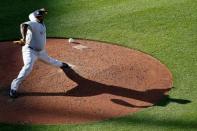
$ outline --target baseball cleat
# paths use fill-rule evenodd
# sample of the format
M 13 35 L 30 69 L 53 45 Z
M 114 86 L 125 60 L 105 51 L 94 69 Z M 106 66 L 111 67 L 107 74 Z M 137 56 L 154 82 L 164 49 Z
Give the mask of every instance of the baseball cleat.
M 11 89 L 9 93 L 9 96 L 12 98 L 17 98 L 18 96 L 16 90 Z
M 70 66 L 68 64 L 64 63 L 61 64 L 63 65 L 59 68 L 64 69 L 70 69 Z

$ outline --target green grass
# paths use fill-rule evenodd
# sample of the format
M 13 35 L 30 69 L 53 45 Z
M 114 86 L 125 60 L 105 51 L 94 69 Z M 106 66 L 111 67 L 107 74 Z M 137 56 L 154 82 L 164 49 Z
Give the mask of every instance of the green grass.
M 197 84 L 197 71 L 196 73 L 197 65 L 197 1 L 195 0 L 99 0 L 95 1 L 91 0 L 36 0 L 32 1 L 14 0 L 8 0 L 1 2 L 0 29 L 0 40 L 14 39 L 20 37 L 19 30 L 19 24 L 22 22 L 27 20 L 28 13 L 37 8 L 43 7 L 47 7 L 49 11 L 46 22 L 48 29 L 48 36 L 52 37 L 73 37 L 91 39 L 105 41 L 140 50 L 149 54 L 158 59 L 163 63 L 166 64 L 173 74 L 174 83 L 174 87 L 169 94 L 171 98 L 183 99 L 193 101 L 187 105 L 170 102 L 165 106 L 156 106 L 149 108 L 147 108 L 137 113 L 123 117 L 95 123 L 76 125 L 20 125 L 0 124 L 0 130 L 33 130 L 37 131 L 42 130 L 79 130 L 90 131 L 111 130 L 109 131 L 138 130 L 154 131 L 163 130 L 174 130 L 178 131 L 185 130 L 197 130 L 197 92 L 196 88 Z

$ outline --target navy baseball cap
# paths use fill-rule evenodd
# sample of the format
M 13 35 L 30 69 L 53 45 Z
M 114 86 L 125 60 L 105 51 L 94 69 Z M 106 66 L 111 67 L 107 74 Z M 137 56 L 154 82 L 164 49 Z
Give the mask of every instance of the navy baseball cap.
M 37 10 L 34 12 L 35 17 L 40 16 L 46 15 L 48 12 L 46 9 L 42 8 Z

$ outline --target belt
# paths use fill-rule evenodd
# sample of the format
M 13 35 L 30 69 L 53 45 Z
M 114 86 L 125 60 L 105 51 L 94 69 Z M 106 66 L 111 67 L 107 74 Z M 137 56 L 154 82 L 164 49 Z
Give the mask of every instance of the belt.
M 35 51 L 38 51 L 36 52 L 42 51 L 42 50 L 34 48 L 30 46 L 27 47 Z

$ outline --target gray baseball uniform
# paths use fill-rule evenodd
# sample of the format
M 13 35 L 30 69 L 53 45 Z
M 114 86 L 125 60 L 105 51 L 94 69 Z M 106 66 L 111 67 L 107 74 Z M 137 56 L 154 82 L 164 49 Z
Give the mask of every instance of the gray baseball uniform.
M 34 12 L 29 15 L 29 17 L 30 21 L 22 23 L 22 25 L 24 24 L 28 25 L 26 37 L 26 44 L 22 48 L 23 59 L 24 65 L 21 70 L 17 78 L 12 81 L 11 86 L 11 90 L 18 90 L 19 86 L 23 80 L 27 77 L 32 70 L 34 64 L 37 59 L 40 59 L 45 62 L 57 67 L 61 67 L 63 64 L 62 62 L 52 58 L 48 56 L 48 55 L 45 50 L 46 38 L 46 28 L 44 23 L 39 23 L 36 18 L 35 15 L 36 15 L 35 12 Z M 22 26 L 20 27 L 22 28 Z M 22 31 L 22 29 L 20 30 Z

